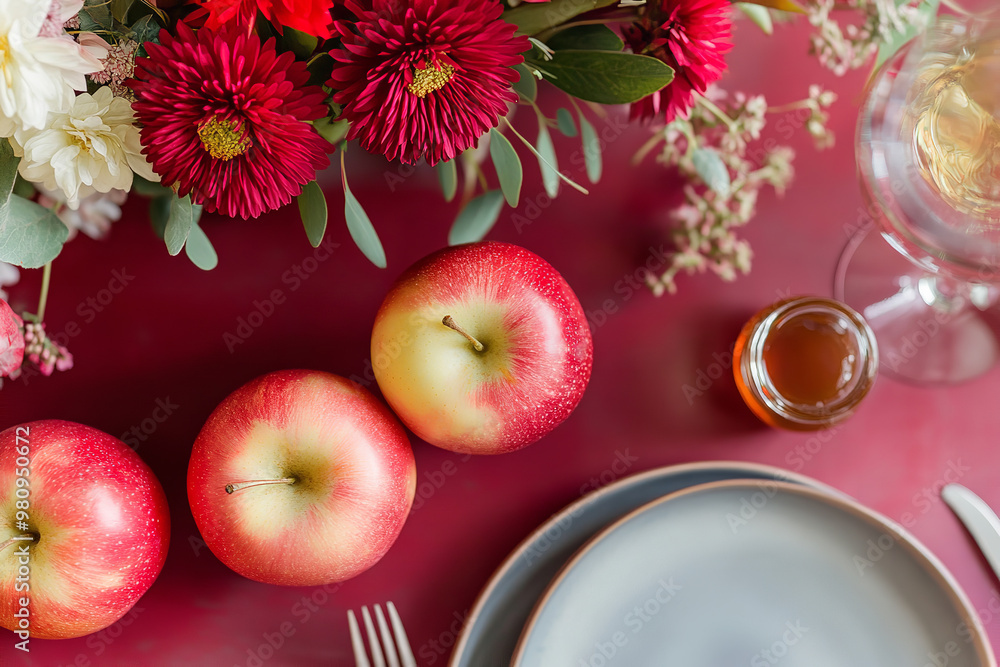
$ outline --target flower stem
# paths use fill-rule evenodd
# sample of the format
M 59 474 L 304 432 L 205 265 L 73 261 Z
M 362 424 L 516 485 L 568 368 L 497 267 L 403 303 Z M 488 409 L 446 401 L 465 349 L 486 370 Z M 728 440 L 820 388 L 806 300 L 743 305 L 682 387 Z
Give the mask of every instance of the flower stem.
M 232 483 L 225 485 L 225 490 L 228 495 L 246 488 L 249 488 L 258 486 L 280 484 L 285 484 L 290 485 L 295 483 L 295 478 L 290 478 L 258 480 L 252 480 Z
M 44 267 L 43 272 L 41 289 L 38 308 L 36 315 L 38 324 L 43 322 L 46 308 L 50 283 L 52 262 L 50 260 Z
M 732 119 L 721 109 L 713 102 L 703 95 L 698 95 L 696 99 L 698 104 L 714 115 L 726 124 L 730 131 L 736 131 L 736 126 Z
M 589 194 L 588 190 L 567 177 L 563 174 L 544 158 L 531 143 L 516 130 L 505 116 L 504 121 L 513 133 L 538 159 L 551 168 L 556 173 L 558 177 L 570 186 L 584 194 Z

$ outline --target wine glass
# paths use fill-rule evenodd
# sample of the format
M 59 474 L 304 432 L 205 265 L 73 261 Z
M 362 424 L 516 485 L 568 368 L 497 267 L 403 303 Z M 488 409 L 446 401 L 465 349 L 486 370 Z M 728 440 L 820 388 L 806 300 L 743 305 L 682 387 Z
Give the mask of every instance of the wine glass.
M 1000 357 L 1000 87 L 1000 21 L 982 16 L 944 17 L 883 65 L 869 86 L 858 123 L 856 154 L 866 209 L 859 210 L 858 226 L 837 266 L 834 295 L 863 314 L 874 331 L 879 346 L 881 372 L 918 383 L 961 382 L 989 370 Z

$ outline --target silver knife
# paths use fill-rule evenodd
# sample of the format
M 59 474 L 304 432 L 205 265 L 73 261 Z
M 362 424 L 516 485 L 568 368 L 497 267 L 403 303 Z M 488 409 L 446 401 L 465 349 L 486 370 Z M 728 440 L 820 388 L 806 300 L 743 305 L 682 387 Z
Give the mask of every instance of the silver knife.
M 972 536 L 996 574 L 1000 578 L 1000 518 L 980 497 L 965 487 L 958 484 L 947 484 L 941 493 L 943 499 L 958 517 Z

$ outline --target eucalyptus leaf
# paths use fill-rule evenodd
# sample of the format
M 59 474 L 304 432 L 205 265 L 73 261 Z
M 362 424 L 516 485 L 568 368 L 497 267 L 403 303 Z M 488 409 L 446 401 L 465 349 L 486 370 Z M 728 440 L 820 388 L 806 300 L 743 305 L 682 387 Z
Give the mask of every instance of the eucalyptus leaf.
M 910 23 L 905 30 L 893 32 L 889 35 L 889 38 L 880 45 L 874 68 L 877 69 L 907 43 L 919 34 L 922 29 L 922 25 Z M 941 0 L 923 0 L 917 7 L 917 12 L 922 21 L 918 22 L 926 26 L 931 24 L 937 14 Z M 906 4 L 907 0 L 896 0 L 897 6 Z
M 325 139 L 331 144 L 335 146 L 344 140 L 350 128 L 350 123 L 345 120 L 332 121 L 328 116 L 315 121 L 313 124 L 315 130 Z
M 555 51 L 572 49 L 616 51 L 621 51 L 624 47 L 623 41 L 615 32 L 605 25 L 599 24 L 574 26 L 556 33 L 546 41 L 546 45 Z
M 559 108 L 557 112 L 557 125 L 561 133 L 567 137 L 577 137 L 578 131 L 572 115 L 568 109 L 564 108 Z
M 110 0 L 110 7 L 111 13 L 115 20 L 121 23 L 125 23 L 128 12 L 133 3 L 133 0 Z
M 517 26 L 519 33 L 532 36 L 564 23 L 574 17 L 589 11 L 617 3 L 620 0 L 551 0 L 551 2 L 537 3 L 522 3 L 518 7 L 505 11 L 503 15 L 504 20 Z
M 543 118 L 539 117 L 540 128 L 536 145 L 544 188 L 549 197 L 554 198 L 558 195 L 559 187 L 559 179 L 557 155 L 550 134 Z
M 719 194 L 724 196 L 729 194 L 731 183 L 729 171 L 718 152 L 711 148 L 700 147 L 694 150 L 692 158 L 695 169 L 707 186 Z
M 316 181 L 312 181 L 305 186 L 297 199 L 298 206 L 301 218 L 310 243 L 314 248 L 319 246 L 325 234 L 328 221 L 328 211 L 327 202 L 322 189 Z
M 12 264 L 26 268 L 40 268 L 57 257 L 68 236 L 68 228 L 52 211 L 19 196 L 11 195 L 0 209 L 0 260 Z
M 193 224 L 185 246 L 185 251 L 189 259 L 199 268 L 205 271 L 213 270 L 218 264 L 218 256 L 212 244 L 205 233 L 198 224 Z
M 521 63 L 513 68 L 519 73 L 520 79 L 513 84 L 513 88 L 523 100 L 533 102 L 537 97 L 537 79 L 526 64 Z
M 523 169 L 519 156 L 509 140 L 500 132 L 493 128 L 490 132 L 490 155 L 495 168 L 504 198 L 511 207 L 517 207 L 523 180 Z
M 773 34 L 773 21 L 769 9 L 766 7 L 746 2 L 738 2 L 733 4 L 737 8 L 760 28 L 765 34 L 769 35 Z
M 601 142 L 592 124 L 581 114 L 579 119 L 584 155 L 585 165 L 588 178 L 591 183 L 598 183 L 601 177 L 603 169 L 602 150 Z
M 454 222 L 448 237 L 449 245 L 478 242 L 484 238 L 496 223 L 503 205 L 504 197 L 499 190 L 490 190 L 471 200 L 460 213 Z
M 151 199 L 149 207 L 149 213 L 151 225 L 158 238 L 164 240 L 166 226 L 169 218 L 172 200 L 172 195 L 162 196 Z
M 5 139 L 0 139 L 0 208 L 5 206 L 13 190 L 18 177 L 18 167 L 20 162 L 20 158 L 16 157 L 9 141 Z
M 114 23 L 110 7 L 106 0 L 103 4 L 90 5 L 81 10 L 78 15 L 80 22 L 80 32 L 93 32 L 110 31 L 114 28 Z
M 32 199 L 36 193 L 35 187 L 28 181 L 18 176 L 14 183 L 13 192 L 15 194 L 26 199 Z
M 622 104 L 634 102 L 661 89 L 673 80 L 674 72 L 668 65 L 658 59 L 642 55 L 609 51 L 568 50 L 557 52 L 552 60 L 546 63 L 547 79 L 557 87 L 577 98 L 602 104 Z
M 440 162 L 436 165 L 436 169 L 443 195 L 446 201 L 449 202 L 453 200 L 457 191 L 457 168 L 454 160 L 450 160 L 445 162 Z
M 172 197 L 168 219 L 164 232 L 164 239 L 170 256 L 176 256 L 183 248 L 193 227 L 201 216 L 203 206 L 193 204 L 189 195 L 179 199 L 176 195 Z
M 174 193 L 171 189 L 166 187 L 159 183 L 150 181 L 138 175 L 133 175 L 132 192 L 136 193 L 142 196 L 153 198 L 170 197 Z
M 357 246 L 368 259 L 378 268 L 386 268 L 387 262 L 384 250 L 377 234 L 366 212 L 350 190 L 345 173 L 342 168 L 342 181 L 345 198 L 345 216 L 348 229 L 351 236 Z
M 157 20 L 155 15 L 148 15 L 143 17 L 131 26 L 132 35 L 132 39 L 142 46 L 147 42 L 159 43 L 158 36 L 161 29 L 161 25 Z

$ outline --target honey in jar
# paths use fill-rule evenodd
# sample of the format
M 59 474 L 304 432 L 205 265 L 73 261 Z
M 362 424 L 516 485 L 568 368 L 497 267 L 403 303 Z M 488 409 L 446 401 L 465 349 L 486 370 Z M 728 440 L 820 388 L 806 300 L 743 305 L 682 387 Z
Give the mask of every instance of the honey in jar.
M 798 297 L 780 301 L 756 314 L 744 327 L 735 345 L 733 369 L 737 385 L 745 402 L 760 419 L 773 427 L 797 430 L 817 430 L 832 427 L 850 416 L 873 385 L 878 368 L 877 347 L 873 333 L 861 315 L 842 303 L 822 297 Z

